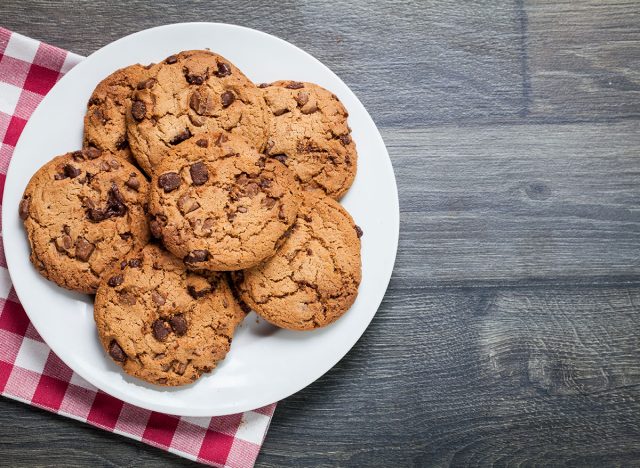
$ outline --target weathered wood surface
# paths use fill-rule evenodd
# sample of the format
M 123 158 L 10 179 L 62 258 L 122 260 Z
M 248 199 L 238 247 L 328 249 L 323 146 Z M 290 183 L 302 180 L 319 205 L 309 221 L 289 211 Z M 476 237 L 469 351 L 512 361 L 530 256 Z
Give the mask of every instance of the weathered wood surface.
M 635 1 L 503 0 L 480 2 L 438 1 L 408 2 L 398 1 L 169 2 L 61 2 L 4 0 L 0 5 L 1 25 L 85 55 L 120 36 L 151 26 L 180 21 L 218 21 L 240 24 L 273 33 L 307 50 L 333 69 L 359 96 L 381 129 L 395 167 L 400 195 L 402 229 L 397 264 L 385 301 L 364 337 L 336 367 L 312 386 L 280 403 L 258 462 L 258 466 L 320 466 L 543 465 L 640 465 L 640 41 L 640 3 Z M 160 451 L 15 402 L 0 399 L 0 465 L 134 466 L 193 465 Z

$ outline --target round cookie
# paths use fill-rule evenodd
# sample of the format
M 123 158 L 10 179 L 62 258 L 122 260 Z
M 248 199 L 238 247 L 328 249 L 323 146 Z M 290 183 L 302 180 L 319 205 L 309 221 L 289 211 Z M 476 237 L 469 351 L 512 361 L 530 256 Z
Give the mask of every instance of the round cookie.
M 284 243 L 275 255 L 256 267 L 233 274 L 235 286 L 241 299 L 263 318 L 279 327 L 296 330 L 309 330 L 328 325 L 339 318 L 351 307 L 357 295 L 361 277 L 360 237 L 363 233 L 354 223 L 351 217 L 339 203 L 329 197 L 312 192 L 305 192 L 297 220 Z
M 259 85 L 263 90 L 266 102 L 272 114 L 269 138 L 266 149 L 266 154 L 282 162 L 293 171 L 304 188 L 321 191 L 335 199 L 340 199 L 350 187 L 355 177 L 357 168 L 357 154 L 347 121 L 348 113 L 337 97 L 332 93 L 316 84 L 290 81 L 277 81 L 273 83 Z
M 129 143 L 136 159 L 144 170 L 151 174 L 162 159 L 168 155 L 176 144 L 213 130 L 223 130 L 244 136 L 256 149 L 263 150 L 267 140 L 269 116 L 262 93 L 243 73 L 224 57 L 205 50 L 194 50 L 172 55 L 154 67 L 146 86 L 142 89 L 135 91 L 127 120 Z
M 149 68 L 136 64 L 118 70 L 101 81 L 95 89 L 88 102 L 87 109 L 84 120 L 84 146 L 97 148 L 104 152 L 107 151 L 130 162 L 134 161 L 128 142 L 125 117 L 127 109 L 130 107 L 131 95 L 138 85 L 144 86 L 145 81 L 149 73 Z
M 167 249 L 180 258 L 191 268 L 221 271 L 237 270 L 253 266 L 274 253 L 282 237 L 295 220 L 300 200 L 300 190 L 292 173 L 276 161 L 268 160 L 241 137 L 218 131 L 190 139 L 175 146 L 175 153 L 161 163 L 151 181 L 150 212 L 152 217 L 151 230 L 154 236 L 161 238 Z
M 31 249 L 31 262 L 42 275 L 62 287 L 79 292 L 94 293 L 98 286 L 101 276 L 126 254 L 145 245 L 150 237 L 144 206 L 147 200 L 149 185 L 144 176 L 132 165 L 108 153 L 101 155 L 97 149 L 86 149 L 57 157 L 39 169 L 29 182 L 20 204 L 19 213 L 24 223 Z
M 182 262 L 157 245 L 149 244 L 139 252 L 131 255 L 110 273 L 101 284 L 96 295 L 94 314 L 100 340 L 107 354 L 129 374 L 154 384 L 172 386 L 188 384 L 199 378 L 203 373 L 211 371 L 225 356 L 229 350 L 235 328 L 244 319 L 245 314 L 235 299 L 225 277 L 219 273 L 209 273 L 202 275 L 187 271 Z

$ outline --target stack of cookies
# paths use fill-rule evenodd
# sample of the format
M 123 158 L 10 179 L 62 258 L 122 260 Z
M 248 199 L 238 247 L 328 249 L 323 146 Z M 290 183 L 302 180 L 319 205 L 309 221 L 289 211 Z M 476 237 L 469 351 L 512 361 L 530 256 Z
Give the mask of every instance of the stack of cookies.
M 19 208 L 30 242 L 32 263 L 42 275 L 65 289 L 96 295 L 94 311 L 99 338 L 107 354 L 129 374 L 154 384 L 175 386 L 191 383 L 214 368 L 227 354 L 235 330 L 250 309 L 274 325 L 293 330 L 309 330 L 328 325 L 345 313 L 355 301 L 361 277 L 360 229 L 337 201 L 347 192 L 356 174 L 357 155 L 347 122 L 348 113 L 335 95 L 316 84 L 284 81 L 256 86 L 232 62 L 210 51 L 196 50 L 169 56 L 161 63 L 144 66 L 136 64 L 117 71 L 102 81 L 91 96 L 85 117 L 83 149 L 58 156 L 38 170 L 27 186 Z

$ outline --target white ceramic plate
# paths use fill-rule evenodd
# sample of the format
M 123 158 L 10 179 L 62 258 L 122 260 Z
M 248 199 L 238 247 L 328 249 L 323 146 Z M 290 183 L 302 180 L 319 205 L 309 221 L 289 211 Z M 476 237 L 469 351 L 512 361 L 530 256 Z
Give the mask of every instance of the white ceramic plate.
M 209 416 L 229 414 L 257 408 L 284 398 L 306 387 L 330 369 L 351 349 L 370 323 L 385 293 L 394 265 L 399 232 L 399 205 L 393 169 L 383 141 L 373 121 L 359 100 L 341 80 L 318 60 L 288 42 L 258 31 L 226 24 L 192 23 L 169 25 L 141 31 L 114 42 L 95 52 L 61 79 L 39 105 L 26 126 L 15 150 L 6 180 L 2 218 L 5 252 L 14 287 L 32 323 L 53 351 L 75 372 L 100 389 L 131 404 L 160 412 L 190 416 Z M 294 332 L 277 329 L 250 314 L 236 334 L 231 351 L 217 369 L 190 386 L 174 389 L 163 389 L 126 376 L 105 354 L 98 341 L 94 323 L 91 297 L 68 292 L 43 279 L 30 264 L 28 243 L 18 215 L 19 200 L 30 178 L 39 167 L 56 155 L 80 148 L 86 102 L 98 82 L 115 70 L 133 63 L 157 62 L 180 50 L 209 48 L 228 58 L 257 83 L 285 79 L 316 82 L 337 94 L 350 113 L 349 121 L 359 154 L 357 178 L 342 202 L 363 230 L 362 247 L 363 276 L 357 300 L 349 312 L 331 326 L 312 332 Z

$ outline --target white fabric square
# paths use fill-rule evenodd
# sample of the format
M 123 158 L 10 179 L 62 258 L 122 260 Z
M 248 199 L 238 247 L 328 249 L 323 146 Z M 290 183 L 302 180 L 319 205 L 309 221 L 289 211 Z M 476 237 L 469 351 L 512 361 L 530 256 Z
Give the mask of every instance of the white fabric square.
M 74 372 L 73 372 L 69 383 L 86 389 L 92 390 L 96 390 L 96 388 L 84 379 Z
M 37 52 L 40 42 L 15 33 L 12 34 L 5 50 L 3 54 L 26 62 L 33 63 L 33 61 Z
M 246 411 L 243 415 L 240 423 L 236 432 L 235 437 L 255 444 L 260 445 L 262 441 L 270 421 L 269 417 L 265 415 L 251 411 Z
M 15 365 L 32 371 L 40 374 L 43 372 L 50 350 L 50 348 L 44 343 L 33 340 L 25 337 L 22 342 L 21 346 L 15 361 Z
M 17 104 L 21 94 L 21 88 L 5 82 L 0 82 L 0 111 L 4 113 L 9 115 L 13 115 Z

